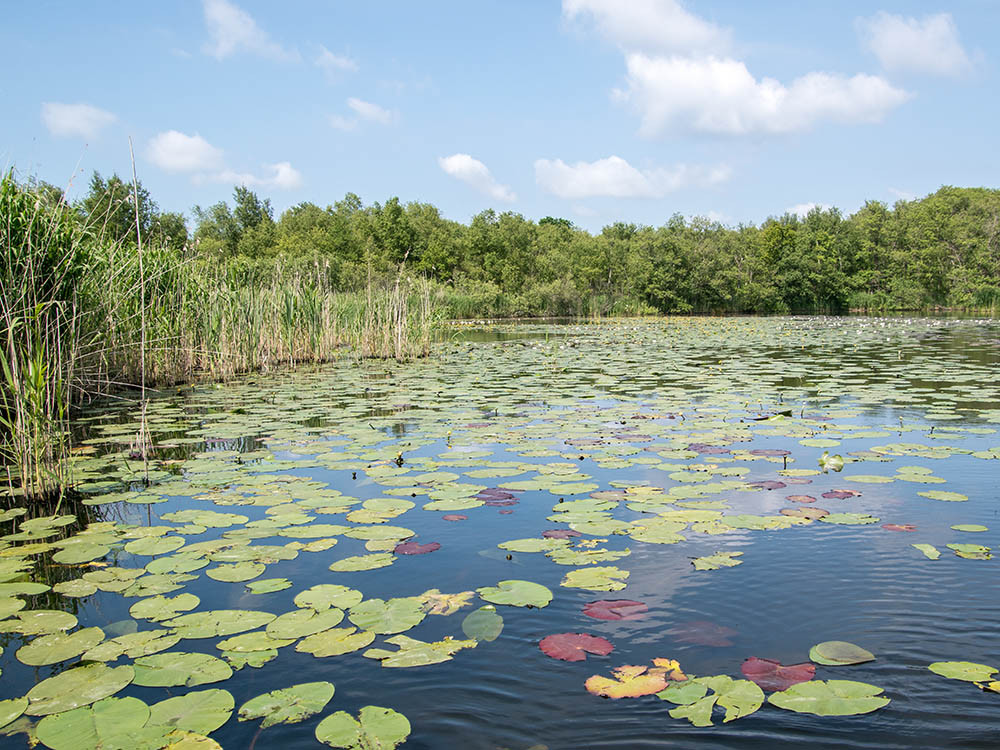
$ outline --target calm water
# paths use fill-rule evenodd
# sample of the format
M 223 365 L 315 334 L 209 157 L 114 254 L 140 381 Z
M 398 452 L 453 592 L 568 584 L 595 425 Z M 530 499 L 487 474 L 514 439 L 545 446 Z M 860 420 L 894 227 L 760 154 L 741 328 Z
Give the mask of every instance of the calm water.
M 168 526 L 188 544 L 224 537 L 251 546 L 311 542 L 288 535 L 314 524 L 405 527 L 417 542 L 442 545 L 430 554 L 397 556 L 388 568 L 332 573 L 327 566 L 349 556 L 373 554 L 364 541 L 335 533 L 336 546 L 268 563 L 259 579 L 288 578 L 290 588 L 266 594 L 249 593 L 247 583 L 214 581 L 201 569 L 168 596 L 190 591 L 201 599 L 198 609 L 294 610 L 294 595 L 317 583 L 337 583 L 360 590 L 366 599 L 417 596 L 430 589 L 456 594 L 516 578 L 548 586 L 554 598 L 544 609 L 497 605 L 505 623 L 502 635 L 439 664 L 391 670 L 357 652 L 320 659 L 286 645 L 263 667 L 244 666 L 226 681 L 191 689 L 225 688 L 239 705 L 266 691 L 320 679 L 335 683 L 335 697 L 322 712 L 299 723 L 264 729 L 256 747 L 321 747 L 312 734 L 322 716 L 371 704 L 401 711 L 413 726 L 405 748 L 602 748 L 995 747 L 1000 696 L 927 671 L 933 661 L 969 661 L 1000 666 L 998 560 L 963 559 L 945 546 L 951 542 L 998 546 L 1000 457 L 1000 323 L 984 320 L 838 318 L 694 319 L 585 325 L 504 325 L 479 333 L 458 330 L 430 360 L 409 364 L 354 362 L 166 393 L 149 407 L 156 454 L 153 486 L 143 492 L 128 452 L 137 412 L 129 406 L 92 411 L 79 422 L 79 475 L 97 503 L 107 491 L 116 502 L 89 506 L 90 521 L 116 522 L 109 553 L 93 562 L 138 569 L 157 558 L 124 551 L 137 527 Z M 877 660 L 856 666 L 817 667 L 816 679 L 851 679 L 883 687 L 889 706 L 862 716 L 822 717 L 768 706 L 735 722 L 700 728 L 668 715 L 674 705 L 652 695 L 613 701 L 586 692 L 586 678 L 659 657 L 675 658 L 687 674 L 741 677 L 741 662 L 752 655 L 791 664 L 807 661 L 814 643 L 846 640 L 874 652 Z M 500 551 L 497 544 L 574 526 L 603 550 L 630 550 L 629 556 L 596 564 L 628 571 L 627 587 L 608 593 L 559 585 L 572 566 L 557 564 L 543 554 Z M 128 628 L 136 598 L 103 591 L 75 598 L 52 592 L 26 598 L 29 608 L 74 611 L 81 627 Z M 78 660 L 36 668 L 19 664 L 14 652 L 31 638 L 2 633 L 0 699 L 13 698 Z M 679 544 L 648 543 L 629 536 L 661 511 L 715 511 L 714 534 L 688 526 Z M 573 663 L 551 659 L 537 648 L 540 638 L 562 632 L 590 633 L 610 640 L 614 652 Z M 846 525 L 816 522 L 784 528 L 735 528 L 724 521 L 739 514 L 750 527 L 795 506 L 874 516 L 876 522 Z M 654 502 L 630 495 L 567 525 L 553 507 L 598 493 L 641 486 L 662 488 Z M 426 641 L 462 637 L 462 618 L 485 602 L 473 596 L 469 605 L 449 616 L 430 615 L 404 635 Z M 649 606 L 644 619 L 605 622 L 582 614 L 585 603 L 601 599 L 634 599 Z M 182 508 L 237 513 L 249 519 L 232 527 L 200 529 L 161 518 Z M 517 504 L 425 511 L 424 503 L 473 497 L 484 488 L 510 488 Z M 94 565 L 57 565 L 42 550 L 29 577 L 50 584 L 75 580 Z M 416 505 L 393 518 L 348 520 L 366 499 L 405 499 Z M 210 736 L 225 748 L 246 748 L 260 722 L 238 722 L 235 716 Z M 737 567 L 696 571 L 691 560 L 718 552 L 742 552 Z M 152 703 L 189 689 L 130 687 L 121 692 Z M 184 639 L 170 650 L 219 654 L 216 638 Z M 844 457 L 843 471 L 820 472 L 823 451 Z M 930 491 L 957 493 L 969 499 L 950 503 L 917 494 Z M 913 543 L 933 544 L 942 554 L 936 561 L 926 558 Z M 846 500 L 821 496 L 836 488 L 861 493 Z M 1 746 L 24 747 L 25 734 L 0 738 Z M 954 531 L 956 524 L 983 524 L 985 533 Z M 912 524 L 915 532 L 888 530 L 882 524 Z M 139 631 L 159 627 L 138 619 Z

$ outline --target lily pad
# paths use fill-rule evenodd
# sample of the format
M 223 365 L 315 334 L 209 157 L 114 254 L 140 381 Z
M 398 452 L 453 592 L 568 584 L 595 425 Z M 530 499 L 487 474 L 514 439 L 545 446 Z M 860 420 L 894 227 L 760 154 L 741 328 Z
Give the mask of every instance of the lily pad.
M 184 639 L 207 638 L 237 634 L 265 626 L 277 617 L 272 613 L 248 610 L 211 610 L 188 614 L 165 621 L 164 625 L 173 629 Z
M 539 642 L 539 647 L 542 652 L 553 658 L 566 661 L 584 661 L 588 653 L 603 656 L 608 654 L 615 648 L 611 642 L 603 638 L 587 634 L 577 633 L 562 633 L 547 636 Z
M 205 574 L 209 577 L 215 580 L 225 582 L 241 582 L 250 580 L 259 576 L 267 569 L 265 564 L 254 562 L 240 562 L 233 564 L 225 564 L 206 570 Z
M 317 657 L 326 657 L 340 655 L 359 650 L 370 645 L 375 639 L 375 633 L 351 627 L 333 628 L 305 637 L 296 646 L 294 650 L 305 653 L 309 653 Z
M 968 500 L 968 496 L 960 493 L 936 490 L 930 490 L 928 491 L 922 491 L 917 493 L 918 495 L 936 500 L 950 502 L 962 502 Z
M 785 690 L 795 684 L 812 680 L 815 675 L 815 665 L 811 663 L 802 663 L 791 665 L 783 665 L 774 660 L 755 657 L 750 657 L 742 663 L 741 671 L 746 678 L 752 681 L 765 691 L 780 691 Z
M 495 604 L 526 607 L 536 607 L 541 608 L 547 606 L 552 599 L 552 592 L 543 585 L 527 581 L 514 579 L 510 580 L 499 581 L 496 586 L 483 587 L 476 589 L 480 597 L 486 601 Z
M 129 613 L 132 617 L 149 620 L 155 622 L 172 619 L 182 612 L 190 611 L 199 605 L 200 599 L 195 595 L 188 593 L 183 593 L 172 597 L 155 596 L 138 601 L 129 608 Z
M 928 559 L 936 560 L 940 558 L 941 552 L 932 545 L 925 543 L 920 543 L 911 545 L 923 553 Z
M 207 689 L 165 699 L 149 707 L 149 725 L 155 725 L 176 728 L 207 735 L 224 725 L 231 717 L 235 703 L 232 694 L 222 689 Z
M 190 687 L 225 680 L 232 676 L 232 670 L 224 661 L 208 654 L 196 653 L 172 652 L 141 657 L 135 660 L 135 684 L 150 687 L 166 687 L 183 686 Z
M 284 590 L 292 586 L 292 582 L 286 578 L 272 578 L 249 582 L 246 587 L 249 593 L 257 595 L 271 593 Z
M 947 678 L 975 682 L 990 680 L 998 670 L 994 667 L 976 663 L 961 661 L 933 662 L 928 668 L 933 672 Z
M 386 601 L 379 599 L 371 599 L 363 601 L 350 610 L 348 617 L 352 623 L 362 629 L 378 634 L 392 634 L 406 631 L 420 623 L 426 615 L 421 597 L 406 597 L 390 599 Z
M 474 640 L 491 642 L 496 640 L 501 633 L 504 625 L 503 619 L 497 612 L 494 605 L 484 605 L 465 617 L 462 623 L 462 629 L 466 637 Z
M 824 716 L 845 716 L 869 713 L 888 705 L 890 699 L 881 694 L 884 689 L 866 683 L 844 680 L 814 681 L 796 684 L 784 691 L 772 694 L 768 698 L 768 702 L 777 707 L 801 713 L 806 713 Z
M 741 560 L 735 559 L 743 554 L 742 552 L 723 552 L 719 551 L 711 555 L 692 559 L 692 564 L 696 570 L 713 570 L 720 569 L 724 567 L 733 567 L 742 564 Z
M 403 555 L 420 555 L 429 553 L 440 549 L 441 545 L 437 542 L 433 542 L 425 544 L 421 544 L 411 541 L 409 542 L 404 542 L 395 546 L 393 550 L 394 554 Z
M 104 640 L 104 633 L 98 626 L 79 630 L 70 634 L 58 633 L 40 636 L 16 651 L 16 658 L 24 664 L 32 666 L 42 666 L 58 663 L 80 655 Z
M 132 682 L 136 672 L 131 665 L 113 668 L 101 663 L 95 663 L 73 668 L 44 680 L 33 687 L 27 694 L 29 705 L 25 713 L 34 716 L 42 716 L 61 712 L 88 705 L 115 694 Z
M 644 618 L 648 611 L 648 606 L 644 603 L 631 600 L 600 600 L 587 603 L 582 612 L 592 618 L 611 621 L 622 620 L 635 620 Z
M 594 591 L 617 591 L 626 587 L 625 579 L 629 578 L 629 571 L 625 571 L 613 566 L 595 566 L 595 567 L 576 569 L 567 573 L 559 584 L 568 588 L 579 588 Z
M 318 612 L 310 609 L 296 609 L 278 616 L 265 627 L 267 635 L 275 639 L 296 639 L 310 635 L 335 627 L 340 624 L 344 616 L 344 612 L 336 607 Z
M 17 633 L 24 635 L 39 635 L 52 634 L 70 629 L 76 626 L 77 618 L 70 613 L 57 610 L 32 610 L 28 611 L 19 611 L 7 620 L 0 621 L 0 632 Z
M 585 687 L 592 694 L 614 699 L 650 695 L 665 689 L 671 680 L 685 678 L 676 662 L 668 660 L 660 660 L 664 665 L 651 668 L 640 665 L 627 665 L 613 669 L 611 678 L 596 674 L 586 680 Z
M 261 728 L 265 728 L 278 724 L 289 724 L 299 722 L 323 710 L 334 694 L 335 690 L 333 683 L 323 681 L 304 683 L 282 689 L 274 690 L 249 700 L 240 707 L 238 717 L 241 722 L 262 718 Z
M 103 748 L 125 747 L 134 746 L 135 736 L 146 724 L 150 715 L 150 709 L 144 702 L 134 697 L 118 698 L 108 697 L 89 705 L 56 714 L 45 716 L 38 724 L 35 730 L 40 741 L 53 750 L 99 750 Z
M 379 648 L 369 649 L 363 653 L 364 657 L 380 660 L 384 668 L 399 668 L 423 666 L 450 660 L 455 652 L 467 648 L 475 648 L 479 643 L 475 640 L 457 640 L 449 637 L 437 642 L 423 642 L 404 635 L 399 635 L 386 639 L 386 643 L 398 646 L 398 651 L 392 651 Z
M 411 728 L 407 718 L 391 709 L 375 706 L 366 706 L 361 708 L 357 720 L 342 710 L 323 719 L 315 730 L 316 739 L 331 747 L 349 750 L 369 750 L 375 748 L 382 750 L 392 750 L 404 742 L 410 734 Z
M 424 592 L 421 597 L 425 611 L 429 614 L 444 616 L 453 614 L 462 608 L 470 605 L 475 593 L 474 591 L 466 591 L 453 594 L 445 594 L 435 588 Z
M 0 729 L 5 727 L 23 714 L 28 706 L 28 699 L 25 697 L 19 697 L 0 701 Z
M 361 602 L 364 595 L 359 591 L 342 585 L 334 584 L 318 584 L 297 594 L 294 599 L 294 604 L 299 607 L 311 609 L 317 611 L 322 611 L 334 607 L 342 609 L 349 609 Z
M 347 557 L 335 562 L 329 566 L 329 570 L 336 572 L 348 572 L 370 570 L 388 566 L 394 563 L 396 559 L 392 553 L 387 552 L 373 554 Z
M 810 649 L 809 659 L 816 663 L 828 666 L 839 666 L 859 664 L 875 660 L 875 656 L 865 649 L 849 642 L 837 641 L 828 641 L 817 644 Z

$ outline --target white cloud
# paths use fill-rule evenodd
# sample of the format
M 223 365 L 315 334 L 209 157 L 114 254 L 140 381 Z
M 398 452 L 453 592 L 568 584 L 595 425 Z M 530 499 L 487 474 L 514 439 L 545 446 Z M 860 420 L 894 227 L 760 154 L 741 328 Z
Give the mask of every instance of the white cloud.
M 115 115 L 99 108 L 85 103 L 70 104 L 53 102 L 44 102 L 42 106 L 41 117 L 45 126 L 55 136 L 78 136 L 86 138 L 95 138 L 103 128 L 111 124 L 117 119 Z
M 626 49 L 665 53 L 687 53 L 724 52 L 730 47 L 730 32 L 687 11 L 678 0 L 562 0 L 563 15 L 571 21 L 581 17 L 588 17 L 602 34 Z
M 320 51 L 314 61 L 315 65 L 323 70 L 326 75 L 331 78 L 336 78 L 339 74 L 349 72 L 357 72 L 359 69 L 359 65 L 354 59 L 344 56 L 334 54 L 324 46 L 320 44 Z
M 508 187 L 497 182 L 485 164 L 467 154 L 457 153 L 450 156 L 439 158 L 438 162 L 443 171 L 479 191 L 497 200 L 511 202 L 516 200 L 516 196 Z
M 578 162 L 569 166 L 561 160 L 538 159 L 534 164 L 537 184 L 545 190 L 562 198 L 575 199 L 601 196 L 623 198 L 658 198 L 683 187 L 692 186 L 709 186 L 723 182 L 731 176 L 731 170 L 725 166 L 710 167 L 678 165 L 671 169 L 660 168 L 640 171 L 621 158 L 615 155 L 592 162 Z
M 347 105 L 363 119 L 385 124 L 389 124 L 395 117 L 394 113 L 376 104 L 352 97 L 347 100 Z
M 652 57 L 639 53 L 627 54 L 627 90 L 615 92 L 618 98 L 631 104 L 641 115 L 640 133 L 651 137 L 669 129 L 685 129 L 719 134 L 782 133 L 805 130 L 822 120 L 877 123 L 892 109 L 908 99 L 909 93 L 891 86 L 884 78 L 863 74 L 850 77 L 825 73 L 810 73 L 796 79 L 788 86 L 772 78 L 755 79 L 742 62 L 733 59 L 675 57 Z
M 147 156 L 156 165 L 168 172 L 193 172 L 210 170 L 218 168 L 222 165 L 222 150 L 213 146 L 198 134 L 188 135 L 175 130 L 170 130 L 158 134 L 149 141 L 147 148 Z
M 864 41 L 886 70 L 905 71 L 942 75 L 958 75 L 971 69 L 971 62 L 959 39 L 957 28 L 951 15 L 947 13 L 926 16 L 921 20 L 881 12 L 870 18 L 859 18 L 857 22 L 859 31 Z
M 298 188 L 304 183 L 301 173 L 292 166 L 288 161 L 272 164 L 264 164 L 264 168 L 269 174 L 262 176 L 258 176 L 251 173 L 241 173 L 231 169 L 227 169 L 214 173 L 196 176 L 195 183 L 212 182 L 236 184 L 248 187 L 267 187 L 285 190 Z
M 786 209 L 786 213 L 794 215 L 804 219 L 812 210 L 817 209 L 824 211 L 832 207 L 825 204 L 813 202 L 807 202 L 794 205 Z
M 255 20 L 246 12 L 234 4 L 223 0 L 204 0 L 204 15 L 210 38 L 209 42 L 204 45 L 204 52 L 220 60 L 242 51 L 279 61 L 296 61 L 300 59 L 298 52 L 293 49 L 287 49 L 272 40 L 268 34 L 258 26 Z

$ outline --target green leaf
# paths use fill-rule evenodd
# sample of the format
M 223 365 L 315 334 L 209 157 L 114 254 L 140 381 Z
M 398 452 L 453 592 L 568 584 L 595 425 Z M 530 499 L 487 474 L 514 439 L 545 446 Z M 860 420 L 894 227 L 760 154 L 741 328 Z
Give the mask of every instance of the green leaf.
M 336 626 L 343 620 L 344 613 L 341 609 L 332 608 L 319 612 L 309 609 L 298 609 L 282 614 L 268 624 L 266 628 L 267 635 L 276 639 L 296 639 L 323 631 Z
M 569 588 L 579 588 L 594 591 L 617 591 L 626 588 L 625 579 L 629 578 L 629 571 L 625 571 L 613 566 L 596 566 L 594 567 L 577 569 L 568 572 L 560 582 L 561 586 Z
M 106 662 L 115 661 L 123 655 L 133 659 L 165 651 L 175 645 L 181 637 L 167 630 L 153 630 L 125 634 L 108 640 L 95 646 L 82 655 L 82 661 L 99 661 Z
M 840 680 L 819 681 L 814 680 L 796 684 L 784 691 L 774 693 L 768 697 L 768 702 L 777 707 L 801 713 L 808 713 L 823 716 L 844 716 L 868 713 L 886 706 L 891 700 L 881 694 L 883 689 L 873 685 L 854 681 Z
M 114 668 L 98 663 L 73 668 L 44 680 L 33 687 L 27 694 L 29 705 L 25 713 L 35 716 L 41 716 L 61 712 L 88 705 L 115 694 L 132 682 L 135 672 L 132 666 L 123 666 Z
M 932 560 L 936 560 L 940 558 L 941 552 L 932 545 L 925 543 L 918 543 L 911 545 L 923 553 L 928 558 Z
M 712 570 L 719 569 L 723 567 L 732 567 L 742 564 L 742 560 L 734 559 L 744 553 L 738 551 L 736 552 L 717 552 L 711 555 L 692 559 L 692 563 L 696 570 Z
M 209 577 L 215 580 L 225 582 L 241 582 L 250 580 L 259 576 L 265 571 L 266 565 L 261 563 L 245 561 L 233 564 L 225 564 L 206 570 L 205 574 Z
M 170 652 L 141 657 L 135 660 L 135 673 L 134 684 L 149 687 L 166 687 L 183 686 L 190 687 L 225 680 L 232 676 L 232 670 L 224 661 L 208 654 L 196 653 Z
M 450 660 L 455 652 L 465 648 L 475 648 L 479 642 L 475 640 L 456 640 L 449 637 L 444 640 L 430 643 L 417 640 L 404 635 L 399 635 L 386 639 L 386 643 L 399 646 L 398 652 L 379 648 L 369 649 L 363 653 L 363 657 L 381 660 L 382 666 L 391 668 L 423 666 Z
M 948 548 L 953 550 L 957 556 L 967 559 L 990 560 L 992 556 L 990 548 L 982 545 L 962 543 L 960 544 L 946 544 Z
M 991 666 L 976 663 L 960 661 L 951 661 L 947 662 L 936 662 L 927 667 L 933 672 L 947 678 L 975 682 L 991 680 L 993 675 L 998 669 Z
M 71 634 L 59 633 L 41 636 L 16 651 L 16 658 L 24 664 L 32 666 L 42 666 L 58 663 L 80 655 L 104 640 L 104 633 L 98 626 L 79 630 Z
M 936 500 L 948 502 L 961 502 L 969 500 L 967 496 L 963 494 L 954 492 L 937 490 L 931 490 L 927 491 L 922 491 L 917 493 L 918 495 Z
M 175 536 L 164 536 L 160 537 L 148 537 L 137 539 L 126 544 L 124 549 L 131 554 L 143 556 L 152 556 L 169 553 L 177 550 L 184 546 L 186 542 L 183 537 Z
M 817 644 L 811 648 L 809 656 L 812 661 L 819 664 L 830 666 L 839 666 L 859 664 L 875 660 L 875 656 L 867 650 L 849 642 L 837 641 L 829 641 Z
M 379 599 L 371 599 L 363 601 L 350 610 L 348 617 L 352 623 L 362 629 L 378 634 L 389 634 L 398 633 L 408 630 L 421 622 L 426 616 L 421 596 L 390 599 L 386 601 Z
M 498 582 L 496 586 L 484 587 L 475 589 L 481 598 L 494 604 L 528 607 L 545 607 L 552 599 L 552 592 L 544 586 L 528 581 L 513 579 Z
M 504 625 L 503 619 L 497 612 L 494 605 L 486 605 L 479 608 L 465 617 L 462 623 L 462 629 L 467 638 L 489 642 L 495 641 L 501 633 Z
M 144 702 L 134 697 L 118 698 L 109 697 L 87 706 L 44 717 L 38 724 L 35 730 L 40 741 L 53 750 L 100 750 L 104 748 L 120 748 L 129 747 L 130 735 L 139 731 L 145 726 L 150 715 L 150 709 Z
M 275 619 L 276 615 L 266 612 L 242 610 L 212 610 L 210 611 L 187 614 L 165 621 L 164 625 L 174 629 L 177 634 L 186 639 L 204 638 L 231 635 L 255 629 L 266 625 Z
M 410 734 L 411 728 L 406 717 L 391 709 L 374 706 L 366 706 L 361 709 L 357 721 L 348 713 L 341 711 L 324 718 L 316 728 L 315 733 L 317 740 L 331 747 L 349 750 L 392 750 L 404 742 Z
M 0 729 L 5 727 L 23 714 L 28 706 L 28 699 L 25 697 L 19 697 L 0 701 Z
M 288 688 L 271 691 L 250 700 L 240 707 L 238 717 L 241 722 L 262 718 L 261 729 L 277 724 L 287 724 L 296 723 L 317 713 L 323 709 L 334 695 L 335 688 L 331 682 L 320 681 L 295 685 Z
M 363 630 L 359 631 L 353 627 L 328 629 L 304 638 L 296 645 L 295 650 L 300 652 L 309 653 L 317 657 L 326 657 L 345 654 L 365 648 L 373 642 L 376 634 Z
M 347 557 L 335 562 L 329 566 L 329 570 L 336 572 L 349 572 L 370 570 L 388 566 L 393 564 L 396 560 L 396 556 L 390 552 Z
M 77 625 L 77 618 L 70 613 L 57 610 L 32 610 L 16 612 L 9 620 L 0 621 L 0 632 L 17 633 L 24 635 L 39 635 L 50 634 L 71 629 Z
M 222 651 L 233 653 L 246 653 L 267 651 L 287 646 L 294 642 L 296 638 L 275 638 L 262 630 L 238 635 L 217 643 L 215 647 Z
M 132 617 L 140 619 L 145 619 L 155 622 L 167 620 L 177 617 L 179 613 L 191 610 L 199 605 L 200 599 L 195 595 L 188 593 L 184 593 L 171 597 L 166 597 L 159 595 L 140 600 L 130 607 L 129 612 Z
M 168 698 L 150 706 L 148 724 L 182 729 L 207 735 L 224 725 L 231 717 L 235 703 L 232 694 L 222 689 L 209 689 L 207 690 L 190 692 L 184 695 Z
M 361 602 L 364 595 L 359 591 L 345 586 L 333 584 L 318 584 L 295 595 L 294 604 L 299 607 L 312 609 L 316 611 L 321 611 L 334 607 L 342 609 L 349 609 Z

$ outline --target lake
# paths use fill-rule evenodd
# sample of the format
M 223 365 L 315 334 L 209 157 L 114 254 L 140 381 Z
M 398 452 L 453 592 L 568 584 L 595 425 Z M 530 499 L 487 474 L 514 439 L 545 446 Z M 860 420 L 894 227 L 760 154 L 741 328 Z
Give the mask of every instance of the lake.
M 202 733 L 225 748 L 319 747 L 317 727 L 338 747 L 369 747 L 346 738 L 364 706 L 392 709 L 362 725 L 405 748 L 488 750 L 611 748 L 832 748 L 995 747 L 1000 696 L 989 689 L 1000 662 L 998 574 L 1000 419 L 1000 322 L 993 319 L 803 317 L 662 319 L 453 327 L 428 359 L 407 363 L 345 359 L 330 365 L 166 390 L 150 401 L 146 416 L 153 443 L 148 486 L 136 441 L 140 411 L 133 402 L 113 401 L 87 408 L 75 423 L 75 470 L 86 504 L 37 517 L 4 511 L 0 555 L 0 722 L 3 747 L 26 747 L 28 730 L 53 747 L 84 747 L 80 726 L 105 736 L 106 746 L 210 748 Z M 237 716 L 255 696 L 306 683 L 330 683 L 257 701 Z

